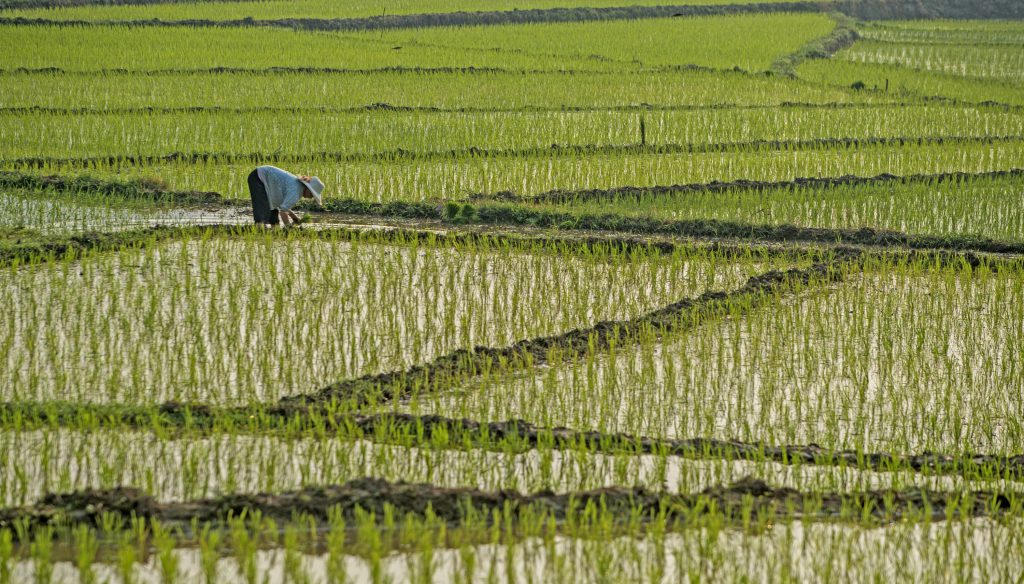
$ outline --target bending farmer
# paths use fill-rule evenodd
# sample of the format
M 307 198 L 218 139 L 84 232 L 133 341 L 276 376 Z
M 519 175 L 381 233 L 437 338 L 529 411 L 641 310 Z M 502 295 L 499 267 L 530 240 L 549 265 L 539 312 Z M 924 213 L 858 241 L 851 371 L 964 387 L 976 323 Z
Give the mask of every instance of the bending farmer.
M 276 225 L 282 223 L 286 226 L 299 222 L 299 219 L 291 209 L 302 198 L 313 198 L 321 207 L 324 185 L 319 178 L 302 175 L 298 176 L 273 166 L 259 166 L 248 175 L 248 182 L 252 203 L 254 220 L 257 224 Z

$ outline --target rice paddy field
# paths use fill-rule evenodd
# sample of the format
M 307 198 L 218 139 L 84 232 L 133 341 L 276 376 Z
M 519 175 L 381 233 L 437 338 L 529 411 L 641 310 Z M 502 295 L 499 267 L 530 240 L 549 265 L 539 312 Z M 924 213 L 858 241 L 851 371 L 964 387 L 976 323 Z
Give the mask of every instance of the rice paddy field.
M 10 0 L 0 3 L 0 471 L 0 583 L 763 582 L 1021 582 L 1024 576 L 1024 12 L 1014 3 L 935 0 L 790 1 L 700 0 L 402 0 L 394 2 L 301 0 L 179 1 Z M 253 225 L 246 176 L 261 164 L 319 176 L 327 186 L 322 206 L 300 202 L 301 224 L 284 229 Z

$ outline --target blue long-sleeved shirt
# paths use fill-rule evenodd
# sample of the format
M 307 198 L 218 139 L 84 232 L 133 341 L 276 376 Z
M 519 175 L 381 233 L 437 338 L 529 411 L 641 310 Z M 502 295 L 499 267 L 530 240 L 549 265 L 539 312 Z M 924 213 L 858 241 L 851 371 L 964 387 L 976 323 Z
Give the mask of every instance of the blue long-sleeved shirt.
M 276 209 L 286 211 L 291 209 L 300 199 L 306 187 L 294 174 L 273 166 L 266 165 L 257 167 L 256 171 L 265 188 L 271 209 Z

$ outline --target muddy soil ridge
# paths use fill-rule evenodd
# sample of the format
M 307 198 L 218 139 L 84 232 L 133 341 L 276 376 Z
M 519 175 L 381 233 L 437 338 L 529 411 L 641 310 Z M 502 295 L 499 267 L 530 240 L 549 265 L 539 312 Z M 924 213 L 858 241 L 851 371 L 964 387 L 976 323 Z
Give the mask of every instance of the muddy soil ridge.
M 549 361 L 552 352 L 556 352 L 564 359 L 628 342 L 646 329 L 665 332 L 689 327 L 726 310 L 739 300 L 750 300 L 746 305 L 750 309 L 774 293 L 792 289 L 815 282 L 832 282 L 841 280 L 844 272 L 832 264 L 818 263 L 809 268 L 774 271 L 750 278 L 741 288 L 731 292 L 711 291 L 693 299 L 684 299 L 630 320 L 598 322 L 591 327 L 576 329 L 561 334 L 524 340 L 506 347 L 490 347 L 480 346 L 470 349 L 460 349 L 424 364 L 380 374 L 373 374 L 332 384 L 313 394 L 304 394 L 283 398 L 281 404 L 308 404 L 337 402 L 357 405 L 386 402 L 409 397 L 416 391 L 436 391 L 462 379 L 476 375 L 485 370 L 535 366 Z
M 496 511 L 514 517 L 543 515 L 561 521 L 580 517 L 582 510 L 592 506 L 623 524 L 631 520 L 651 521 L 661 517 L 680 527 L 697 524 L 711 515 L 739 525 L 766 520 L 843 521 L 861 524 L 890 522 L 909 517 L 935 520 L 1021 515 L 1020 495 L 995 491 L 945 492 L 916 488 L 851 492 L 804 492 L 773 486 L 751 476 L 731 484 L 713 486 L 696 493 L 672 494 L 639 487 L 612 487 L 564 493 L 543 491 L 527 494 L 507 490 L 487 491 L 470 488 L 448 488 L 370 478 L 357 479 L 343 484 L 311 487 L 281 493 L 235 494 L 183 502 L 158 502 L 141 490 L 130 488 L 98 489 L 46 495 L 34 505 L 0 510 L 0 529 L 13 529 L 16 522 L 29 530 L 47 526 L 72 527 L 83 525 L 97 528 L 114 517 L 123 529 L 131 525 L 131 518 L 158 521 L 166 527 L 186 527 L 193 523 L 222 523 L 233 517 L 259 515 L 285 525 L 301 513 L 324 523 L 334 511 L 351 520 L 359 509 L 381 517 L 389 507 L 397 517 L 431 515 L 449 524 L 457 524 L 472 515 L 487 522 Z

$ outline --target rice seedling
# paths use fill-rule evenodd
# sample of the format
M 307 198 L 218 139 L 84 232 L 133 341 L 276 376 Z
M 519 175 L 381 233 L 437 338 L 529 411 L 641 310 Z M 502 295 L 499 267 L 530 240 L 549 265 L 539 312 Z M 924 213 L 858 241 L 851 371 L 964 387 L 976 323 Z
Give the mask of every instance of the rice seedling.
M 527 196 L 554 190 L 578 190 L 638 186 L 658 186 L 738 180 L 787 181 L 800 177 L 876 176 L 885 173 L 903 175 L 948 172 L 986 172 L 1024 167 L 1024 151 L 1019 140 L 991 143 L 956 140 L 947 143 L 916 145 L 872 145 L 787 149 L 763 148 L 753 145 L 709 153 L 652 154 L 644 153 L 542 156 L 459 157 L 454 159 L 337 162 L 312 160 L 304 163 L 305 170 L 320 177 L 338 197 L 372 201 L 457 200 L 474 193 L 495 194 L 503 191 Z M 57 162 L 25 169 L 42 174 L 92 175 L 102 177 L 137 178 L 156 174 L 164 178 L 173 189 L 215 191 L 231 199 L 248 196 L 244 180 L 253 163 L 223 163 L 210 159 L 198 162 L 177 162 L 138 167 L 96 165 L 96 169 L 85 172 Z
M 350 1 L 344 5 L 322 0 L 301 0 L 287 3 L 265 1 L 240 4 L 229 2 L 209 2 L 174 5 L 126 5 L 114 6 L 98 5 L 85 7 L 73 6 L 43 9 L 30 7 L 6 11 L 13 17 L 95 21 L 104 20 L 179 20 L 194 19 L 225 20 L 250 18 L 271 19 L 296 18 L 353 18 L 403 14 L 439 13 L 469 11 L 505 11 L 531 9 L 560 8 L 577 6 L 592 8 L 608 6 L 617 7 L 622 5 L 621 0 L 589 0 L 579 3 L 563 0 L 517 0 L 513 2 L 491 0 L 484 2 L 469 0 L 448 1 L 430 0 L 400 0 L 383 7 L 378 3 L 367 0 Z M 737 4 L 752 3 L 756 0 L 674 0 L 674 5 L 699 4 Z M 635 0 L 632 5 L 662 5 L 665 0 Z M 784 2 L 798 0 L 780 0 Z
M 498 47 L 507 53 L 555 54 L 581 58 L 592 55 L 624 63 L 633 63 L 639 66 L 670 66 L 693 65 L 723 69 L 737 67 L 750 71 L 765 71 L 775 57 L 791 53 L 809 40 L 823 36 L 834 28 L 835 24 L 828 16 L 793 14 L 768 15 L 760 14 L 721 17 L 556 24 L 535 24 L 498 27 L 492 26 L 463 27 L 446 29 L 417 29 L 359 33 L 353 36 L 382 38 L 389 42 L 417 46 L 465 47 L 471 49 Z M 779 34 L 784 30 L 796 34 Z
M 438 108 L 460 111 L 486 110 L 591 109 L 709 106 L 777 106 L 787 102 L 820 104 L 889 103 L 896 101 L 864 92 L 813 84 L 774 76 L 752 76 L 737 72 L 683 71 L 615 72 L 531 72 L 528 76 L 516 71 L 480 70 L 337 71 L 309 72 L 260 68 L 250 71 L 212 71 L 128 73 L 112 71 L 99 74 L 79 74 L 48 71 L 4 73 L 0 89 L 0 105 L 9 108 L 51 108 L 114 111 L 124 108 L 238 108 L 258 111 L 268 108 L 326 110 L 361 109 L 384 103 L 397 108 Z
M 466 156 L 474 150 L 527 155 L 552 148 L 648 147 L 693 148 L 760 142 L 784 146 L 786 142 L 922 137 L 959 138 L 995 136 L 1024 138 L 1024 114 L 995 108 L 968 108 L 930 105 L 924 106 L 827 109 L 797 107 L 773 109 L 723 109 L 658 112 L 355 112 L 330 114 L 315 110 L 302 112 L 200 112 L 132 115 L 95 113 L 90 115 L 32 114 L 7 117 L 0 133 L 4 145 L 0 154 L 10 160 L 38 158 L 157 157 L 170 154 L 245 155 L 258 162 L 261 152 L 275 152 L 275 156 L 355 158 L 369 155 L 387 158 L 419 156 L 436 158 Z M 67 138 L 59 144 L 52 140 L 56 134 Z M 317 143 L 316 153 L 309 152 L 308 144 Z
M 272 400 L 289 393 L 310 392 L 331 381 L 408 367 L 461 347 L 481 345 L 504 346 L 518 340 L 565 331 L 598 320 L 628 318 L 710 289 L 729 289 L 763 268 L 757 257 L 733 262 L 698 251 L 661 256 L 596 249 L 591 255 L 563 257 L 539 243 L 536 252 L 488 242 L 456 249 L 412 241 L 404 245 L 364 245 L 347 234 L 283 240 L 255 232 L 240 239 L 207 238 L 155 246 L 111 256 L 12 268 L 2 294 L 20 311 L 3 329 L 1 345 L 6 356 L 4 400 L 69 399 L 151 403 L 170 400 L 236 403 Z M 292 353 L 291 347 L 303 347 L 302 353 L 283 363 L 270 355 Z M 282 317 L 292 324 L 286 328 L 276 324 Z
M 755 476 L 769 484 L 807 492 L 851 492 L 882 489 L 926 488 L 957 492 L 996 488 L 1006 492 L 1024 493 L 1024 482 L 994 477 L 967 480 L 954 474 L 940 475 L 904 470 L 888 472 L 866 471 L 848 467 L 816 465 L 784 465 L 779 462 L 720 459 L 694 460 L 660 454 L 601 454 L 582 447 L 556 450 L 545 446 L 520 453 L 513 445 L 496 443 L 489 449 L 463 449 L 457 444 L 434 445 L 415 441 L 415 437 L 384 432 L 358 440 L 324 428 L 327 437 L 265 435 L 226 430 L 208 436 L 179 438 L 138 431 L 72 431 L 48 427 L 44 430 L 0 432 L 0 442 L 9 454 L 1 461 L 0 506 L 30 505 L 49 492 L 69 492 L 81 489 L 138 485 L 161 501 L 184 501 L 231 493 L 277 493 L 307 487 L 341 483 L 365 477 L 430 484 L 440 487 L 471 487 L 490 491 L 507 490 L 529 493 L 547 489 L 557 492 L 571 492 L 624 485 L 685 494 Z
M 1018 339 L 1022 332 L 1016 313 L 1023 281 L 1018 272 L 962 271 L 957 268 L 926 270 L 923 264 L 885 265 L 847 283 L 815 290 L 762 311 L 667 338 L 647 337 L 639 346 L 591 356 L 542 371 L 472 381 L 447 395 L 422 395 L 407 407 L 414 412 L 433 412 L 485 420 L 521 418 L 550 426 L 582 427 L 652 436 L 703 436 L 778 444 L 809 443 L 867 451 L 1014 452 L 1021 439 L 1015 398 L 1022 360 Z
M 233 209 L 214 210 L 206 209 L 188 209 L 170 203 L 84 192 L 64 192 L 25 190 L 0 191 L 0 228 L 27 229 L 46 234 L 71 233 L 86 231 L 113 231 L 135 227 L 157 225 L 197 225 L 207 223 L 233 223 L 251 220 L 249 216 Z
M 1020 23 L 963 21 L 856 23 L 861 40 L 838 38 L 850 25 L 809 4 L 757 7 L 741 15 L 311 32 L 233 22 L 193 27 L 132 20 L 358 18 L 428 13 L 417 22 L 460 22 L 454 12 L 557 8 L 579 16 L 622 3 L 565 1 L 344 3 L 216 2 L 3 9 L 3 17 L 47 18 L 51 24 L 0 23 L 0 167 L 7 171 L 0 192 L 0 302 L 9 312 L 0 322 L 0 582 L 248 582 L 1015 581 L 1020 576 L 1024 469 L 1020 454 L 1024 284 L 1020 264 L 1006 252 L 1024 242 L 1019 168 L 1024 168 Z M 134 229 L 138 225 L 247 222 L 245 175 L 264 162 L 316 174 L 329 186 L 328 207 L 371 225 L 275 231 L 239 227 Z M 792 61 L 797 79 L 772 65 Z M 707 229 L 671 231 L 682 220 Z
M 542 206 L 555 211 L 564 210 L 582 213 L 612 213 L 616 215 L 652 217 L 657 219 L 692 220 L 717 219 L 744 223 L 856 229 L 868 227 L 939 236 L 976 234 L 1004 240 L 1024 241 L 1023 199 L 1019 179 L 978 178 L 966 180 L 922 180 L 909 183 L 845 186 L 825 189 L 798 185 L 773 189 L 732 189 L 725 192 L 681 192 L 677 194 L 651 194 L 613 198 L 609 200 L 587 200 L 581 195 L 562 204 Z
M 73 72 L 118 69 L 139 73 L 155 70 L 185 70 L 221 67 L 236 68 L 260 68 L 283 67 L 303 68 L 376 69 L 396 67 L 491 67 L 516 70 L 543 69 L 556 71 L 571 70 L 613 70 L 623 65 L 599 60 L 507 54 L 491 51 L 461 51 L 447 47 L 425 48 L 413 52 L 393 50 L 375 42 L 337 34 L 268 29 L 258 30 L 241 28 L 207 29 L 189 27 L 173 28 L 155 28 L 120 26 L 71 28 L 57 25 L 38 27 L 0 26 L 0 45 L 11 68 L 39 69 L 52 67 Z M 282 50 L 271 54 L 262 49 L 269 45 L 281 46 Z M 82 50 L 89 50 L 90 59 L 86 62 L 79 58 Z M 169 46 L 162 41 L 169 36 L 176 39 L 176 46 Z

